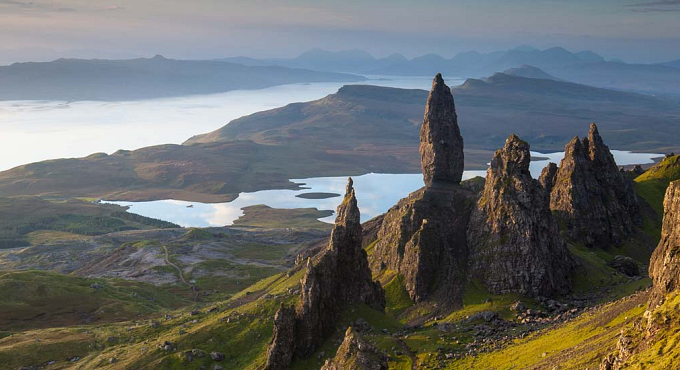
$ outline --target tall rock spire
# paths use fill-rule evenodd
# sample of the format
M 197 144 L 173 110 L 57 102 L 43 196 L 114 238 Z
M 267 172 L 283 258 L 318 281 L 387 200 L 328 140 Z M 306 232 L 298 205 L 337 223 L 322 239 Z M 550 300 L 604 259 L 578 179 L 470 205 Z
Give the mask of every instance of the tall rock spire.
M 513 134 L 506 140 L 505 147 L 496 152 L 488 170 L 484 189 L 472 215 L 468 229 L 468 237 L 470 256 L 470 271 L 473 278 L 482 282 L 490 292 L 498 294 L 512 292 L 537 296 L 549 296 L 568 292 L 571 288 L 570 275 L 572 264 L 565 244 L 560 238 L 557 223 L 551 216 L 548 194 L 537 180 L 533 179 L 529 171 L 530 157 L 529 144 Z
M 445 84 L 441 74 L 436 74 L 428 98 L 423 121 L 420 132 L 420 143 L 421 165 L 425 184 L 429 186 L 435 183 L 460 183 L 462 176 L 464 164 L 463 141 L 457 121 L 454 100 L 449 87 Z
M 301 290 L 300 299 L 295 308 L 295 326 L 289 324 L 289 312 L 282 307 L 275 320 L 274 336 L 268 348 L 268 359 L 265 370 L 288 369 L 291 359 L 308 357 L 334 330 L 342 310 L 349 304 L 363 303 L 381 312 L 385 307 L 385 298 L 384 291 L 378 282 L 373 282 L 366 252 L 362 247 L 362 228 L 360 222 L 360 214 L 353 186 L 353 180 L 349 178 L 343 202 L 338 206 L 336 220 L 327 249 L 323 250 L 317 258 L 308 258 L 305 274 L 301 281 Z M 286 351 L 292 351 L 291 355 L 285 355 Z

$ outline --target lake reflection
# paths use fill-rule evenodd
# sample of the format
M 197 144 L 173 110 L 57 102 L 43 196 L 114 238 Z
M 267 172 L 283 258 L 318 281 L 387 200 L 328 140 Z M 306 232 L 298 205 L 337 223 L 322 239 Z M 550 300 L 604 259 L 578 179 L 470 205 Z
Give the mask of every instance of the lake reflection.
M 323 199 L 306 199 L 295 196 L 300 194 L 316 192 L 344 194 L 347 176 L 300 179 L 292 179 L 293 182 L 303 184 L 306 189 L 298 190 L 269 190 L 250 193 L 241 193 L 237 199 L 228 203 L 210 204 L 172 200 L 165 200 L 145 202 L 108 202 L 130 207 L 129 211 L 145 216 L 169 221 L 187 227 L 201 227 L 230 225 L 244 213 L 240 208 L 262 204 L 275 208 L 316 208 L 320 210 L 335 210 L 342 198 L 338 197 Z M 402 198 L 424 185 L 421 174 L 370 174 L 353 177 L 356 194 L 363 222 L 385 212 Z M 653 159 L 664 156 L 660 154 L 640 153 L 612 150 L 613 155 L 619 165 L 653 163 Z M 563 152 L 545 154 L 532 151 L 532 156 L 550 158 L 546 160 L 531 161 L 530 170 L 534 178 L 538 178 L 542 169 L 551 161 L 557 163 L 563 158 Z M 463 180 L 478 176 L 486 177 L 486 171 L 464 171 Z M 320 220 L 333 223 L 335 215 Z

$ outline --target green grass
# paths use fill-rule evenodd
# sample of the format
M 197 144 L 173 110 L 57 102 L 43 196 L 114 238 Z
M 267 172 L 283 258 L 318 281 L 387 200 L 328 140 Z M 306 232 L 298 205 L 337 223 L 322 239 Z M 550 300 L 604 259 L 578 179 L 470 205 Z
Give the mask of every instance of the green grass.
M 30 271 L 13 271 L 0 274 L 0 330 L 17 331 L 33 328 L 75 325 L 91 322 L 107 322 L 127 320 L 138 317 L 145 317 L 163 310 L 177 308 L 189 302 L 151 285 L 137 282 L 118 280 L 90 279 L 50 272 Z M 94 288 L 93 284 L 99 285 L 99 289 Z
M 332 224 L 320 221 L 318 219 L 333 215 L 333 211 L 329 210 L 319 210 L 315 208 L 279 209 L 269 207 L 265 205 L 255 205 L 243 208 L 244 215 L 234 221 L 234 226 L 244 226 L 268 228 L 296 228 L 300 227 L 309 228 L 315 228 L 329 230 L 332 228 Z
M 385 285 L 386 309 L 387 313 L 393 316 L 397 316 L 405 310 L 413 306 L 414 304 L 404 286 L 403 277 L 401 274 L 397 274 L 389 283 Z
M 671 157 L 665 157 L 662 161 L 646 171 L 635 179 L 636 189 L 639 195 L 646 200 L 658 215 L 663 215 L 663 201 L 666 189 L 671 182 L 680 179 L 680 155 L 676 155 Z

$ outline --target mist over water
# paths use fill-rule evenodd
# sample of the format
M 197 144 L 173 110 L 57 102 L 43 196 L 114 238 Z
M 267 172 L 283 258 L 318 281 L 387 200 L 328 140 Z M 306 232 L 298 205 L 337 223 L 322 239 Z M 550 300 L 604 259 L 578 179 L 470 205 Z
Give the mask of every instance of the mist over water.
M 209 132 L 219 128 L 234 119 L 257 112 L 283 106 L 291 103 L 315 100 L 334 93 L 346 83 L 308 83 L 277 86 L 259 90 L 238 90 L 216 94 L 121 102 L 98 102 L 88 101 L 68 102 L 46 101 L 0 101 L 0 130 L 4 142 L 0 149 L 0 171 L 9 169 L 19 165 L 50 159 L 80 157 L 99 152 L 112 153 L 120 149 L 132 150 L 147 146 L 165 144 L 180 144 L 192 136 Z M 432 76 L 417 77 L 367 76 L 370 80 L 357 83 L 392 87 L 430 90 Z M 452 78 L 446 81 L 452 85 L 458 85 L 464 81 Z

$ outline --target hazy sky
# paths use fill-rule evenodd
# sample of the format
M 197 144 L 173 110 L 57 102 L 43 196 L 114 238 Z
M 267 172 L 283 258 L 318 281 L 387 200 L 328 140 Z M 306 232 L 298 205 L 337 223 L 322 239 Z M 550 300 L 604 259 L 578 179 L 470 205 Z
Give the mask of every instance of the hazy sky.
M 377 56 L 398 52 L 410 57 L 428 53 L 437 53 L 447 57 L 466 50 L 490 51 L 528 44 L 541 48 L 563 46 L 571 50 L 591 49 L 609 58 L 618 58 L 634 62 L 654 62 L 680 58 L 680 0 L 425 0 L 417 1 L 395 0 L 296 0 L 288 1 L 252 0 L 246 1 L 180 0 L 0 0 L 0 65 L 15 61 L 46 60 L 62 57 L 122 58 L 160 54 L 174 58 L 212 58 L 241 55 L 260 57 L 293 56 L 312 47 L 334 50 L 362 48 Z

